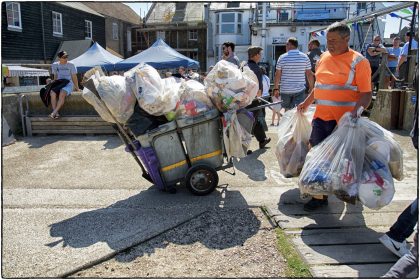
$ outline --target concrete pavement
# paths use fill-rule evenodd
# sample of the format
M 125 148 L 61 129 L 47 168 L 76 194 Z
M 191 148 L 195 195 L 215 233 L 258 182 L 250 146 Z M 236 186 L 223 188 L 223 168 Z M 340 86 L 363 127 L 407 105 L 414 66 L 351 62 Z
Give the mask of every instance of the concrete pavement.
M 281 176 L 274 150 L 276 139 L 276 129 L 270 126 L 269 134 L 273 139 L 269 145 L 270 149 L 257 151 L 243 159 L 235 161 L 236 175 L 233 176 L 223 171 L 218 172 L 220 177 L 218 190 L 204 197 L 193 196 L 183 187 L 178 188 L 178 193 L 174 195 L 161 192 L 141 177 L 141 171 L 129 154 L 125 153 L 120 141 L 116 136 L 52 136 L 24 138 L 13 145 L 3 148 L 3 228 L 2 265 L 3 277 L 62 277 L 113 256 L 119 251 L 150 239 L 199 215 L 210 209 L 227 208 L 244 209 L 257 206 L 265 206 L 277 208 L 283 195 L 296 188 L 296 178 L 288 179 Z M 406 170 L 409 175 L 407 180 L 397 183 L 395 200 L 411 200 L 416 194 L 415 184 L 417 167 L 413 162 L 413 150 L 406 135 L 396 137 L 403 143 L 404 152 L 412 158 Z M 303 203 L 298 196 L 288 198 L 298 203 Z M 252 148 L 256 151 L 257 145 L 253 139 Z

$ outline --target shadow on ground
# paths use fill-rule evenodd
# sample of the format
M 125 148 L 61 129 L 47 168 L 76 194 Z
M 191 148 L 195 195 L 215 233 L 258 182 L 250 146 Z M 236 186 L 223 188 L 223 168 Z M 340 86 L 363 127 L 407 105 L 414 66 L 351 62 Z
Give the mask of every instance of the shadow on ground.
M 62 239 L 45 245 L 50 247 L 61 246 L 69 246 L 75 248 L 85 248 L 101 242 L 106 243 L 110 248 L 117 252 L 125 251 L 121 254 L 118 254 L 116 259 L 121 262 L 128 262 L 144 254 L 152 254 L 157 248 L 165 248 L 170 243 L 186 245 L 200 242 L 208 248 L 218 250 L 243 245 L 246 240 L 257 233 L 261 223 L 249 207 L 240 192 L 227 190 L 227 186 L 219 186 L 219 190 L 205 197 L 193 196 L 182 189 L 175 195 L 159 192 L 153 187 L 136 195 L 101 209 L 85 212 L 73 217 L 54 224 L 50 225 L 50 236 Z M 175 234 L 164 240 L 153 242 L 144 251 L 134 253 L 126 249 L 150 239 L 162 233 L 175 228 L 181 224 L 189 223 L 188 227 L 183 227 Z
M 117 135 L 102 135 L 98 136 L 74 135 L 51 135 L 47 136 L 41 136 L 25 137 L 21 138 L 21 141 L 27 144 L 31 148 L 41 148 L 44 146 L 52 144 L 60 141 L 78 141 L 82 142 L 89 141 L 106 141 L 104 144 L 103 149 L 114 149 L 121 146 L 123 144 Z
M 233 161 L 235 168 L 236 168 L 247 175 L 250 180 L 254 181 L 263 181 L 267 180 L 267 178 L 265 174 L 265 166 L 261 159 L 257 159 L 268 150 L 264 149 L 258 149 L 251 154 L 246 156 L 246 157 L 240 159 L 234 158 Z

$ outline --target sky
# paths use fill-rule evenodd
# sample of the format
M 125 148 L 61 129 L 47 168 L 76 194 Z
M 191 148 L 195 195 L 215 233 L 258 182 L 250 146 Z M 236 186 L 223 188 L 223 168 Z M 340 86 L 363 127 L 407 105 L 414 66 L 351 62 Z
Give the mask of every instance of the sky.
M 392 17 L 388 15 L 386 17 L 386 21 L 384 34 L 384 38 L 389 38 L 391 33 L 398 33 L 399 31 L 400 23 L 400 19 L 398 18 Z M 405 20 L 403 20 L 402 23 L 401 28 L 405 28 L 404 27 L 409 25 L 410 22 Z M 384 5 L 387 7 L 401 3 L 401 2 L 386 3 L 385 1 Z M 404 14 L 396 12 L 396 14 L 404 16 L 408 16 Z M 410 19 L 411 21 L 411 16 Z
M 146 14 L 148 10 L 152 4 L 153 3 L 147 2 L 141 2 L 143 3 L 135 2 L 122 2 L 125 4 L 129 6 L 138 14 L 143 18 Z M 141 9 L 141 13 L 140 15 L 140 11 Z
M 384 38 L 389 38 L 391 33 L 398 33 L 400 24 L 400 19 L 392 17 L 388 15 L 386 17 L 386 23 L 385 27 Z M 125 2 L 123 3 L 129 6 L 138 14 L 142 17 L 144 17 L 152 4 L 153 3 L 147 2 L 141 2 L 143 3 L 135 2 Z M 402 2 L 385 2 L 384 5 L 388 6 L 397 4 Z M 401 28 L 408 26 L 409 22 L 404 20 L 403 19 Z M 141 13 L 140 15 L 140 11 L 141 9 Z

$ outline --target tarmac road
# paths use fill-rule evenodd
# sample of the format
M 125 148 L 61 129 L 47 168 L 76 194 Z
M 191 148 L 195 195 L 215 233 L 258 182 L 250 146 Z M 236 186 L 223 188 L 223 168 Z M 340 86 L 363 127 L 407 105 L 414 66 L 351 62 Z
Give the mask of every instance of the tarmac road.
M 139 244 L 145 244 L 147 255 L 159 252 L 162 258 L 166 257 L 165 250 L 159 251 L 158 245 L 147 251 L 148 242 L 155 240 L 182 247 L 186 251 L 197 249 L 197 242 L 206 248 L 208 254 L 214 254 L 217 249 L 235 250 L 243 244 L 251 252 L 256 248 L 268 243 L 274 246 L 273 229 L 258 209 L 259 206 L 277 206 L 282 193 L 296 187 L 296 178 L 288 179 L 281 176 L 274 150 L 276 139 L 276 129 L 270 126 L 269 136 L 273 138 L 267 149 L 255 151 L 257 145 L 253 139 L 252 147 L 255 152 L 243 159 L 235 161 L 235 176 L 219 170 L 219 186 L 216 191 L 205 197 L 192 196 L 184 187 L 178 187 L 178 193 L 174 195 L 162 192 L 141 177 L 141 171 L 129 154 L 125 153 L 118 136 L 54 136 L 28 137 L 2 149 L 3 216 L 2 263 L 2 277 L 53 277 L 95 275 L 112 277 L 117 275 L 104 267 L 100 274 L 83 274 L 83 270 L 115 256 L 120 252 Z M 170 232 L 188 232 L 184 226 L 196 229 L 201 227 L 196 225 L 225 215 L 227 224 L 237 225 L 243 223 L 242 227 L 247 234 L 237 235 L 231 241 L 215 247 L 213 239 L 192 237 L 184 242 L 163 236 Z M 276 260 L 271 263 L 272 273 L 264 277 L 281 277 L 283 272 L 282 257 L 271 250 L 265 249 L 250 255 L 265 256 L 257 262 Z M 410 200 L 415 192 L 410 184 L 415 184 L 414 178 L 410 177 L 413 182 L 406 182 L 397 192 L 397 199 Z M 239 268 L 221 275 L 257 277 Z M 159 273 L 151 270 L 149 274 L 121 274 L 132 277 L 160 277 Z M 412 150 L 406 133 L 401 137 L 404 150 Z M 248 259 L 241 264 L 250 271 L 258 272 Z M 204 272 L 193 275 L 203 277 L 222 276 Z M 174 256 L 177 249 L 168 248 L 167 256 Z M 170 274 L 180 277 L 189 270 L 181 271 Z M 416 167 L 413 163 L 409 167 L 411 173 L 416 172 Z M 225 251 L 227 259 L 232 258 L 232 252 Z M 265 231 L 271 233 L 261 239 L 261 234 Z M 134 267 L 139 262 L 128 258 Z M 238 250 L 235 254 L 241 256 L 245 251 Z M 216 252 L 212 259 L 221 258 Z M 299 197 L 293 197 L 294 201 L 301 201 Z M 191 260 L 185 257 L 186 262 Z

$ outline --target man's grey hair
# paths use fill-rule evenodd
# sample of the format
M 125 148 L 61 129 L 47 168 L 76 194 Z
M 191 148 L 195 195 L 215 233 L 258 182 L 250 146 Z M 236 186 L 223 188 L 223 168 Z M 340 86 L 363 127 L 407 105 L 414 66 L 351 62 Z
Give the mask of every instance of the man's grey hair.
M 332 24 L 326 29 L 327 34 L 329 32 L 338 32 L 341 37 L 343 38 L 347 36 L 350 36 L 350 29 L 345 23 L 341 22 L 336 22 Z

